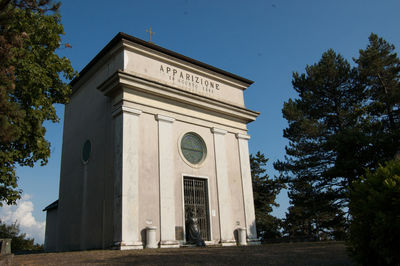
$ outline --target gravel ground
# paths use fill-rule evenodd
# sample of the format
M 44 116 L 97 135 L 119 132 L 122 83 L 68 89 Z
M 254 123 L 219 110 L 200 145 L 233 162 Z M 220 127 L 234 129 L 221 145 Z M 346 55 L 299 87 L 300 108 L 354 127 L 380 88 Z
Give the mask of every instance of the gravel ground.
M 14 255 L 14 265 L 90 265 L 94 264 L 101 265 L 353 265 L 346 253 L 344 242 L 313 242 L 311 243 L 290 243 L 266 244 L 259 246 L 235 247 L 180 248 L 178 249 L 151 249 L 122 251 L 112 250 L 97 250 L 72 252 L 44 253 L 21 255 Z

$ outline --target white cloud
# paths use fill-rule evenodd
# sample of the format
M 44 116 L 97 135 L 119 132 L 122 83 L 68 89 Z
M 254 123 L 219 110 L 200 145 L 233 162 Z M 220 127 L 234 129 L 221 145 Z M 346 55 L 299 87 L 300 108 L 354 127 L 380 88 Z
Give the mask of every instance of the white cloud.
M 0 209 L 0 219 L 5 223 L 10 224 L 15 222 L 19 223 L 20 227 L 20 232 L 25 234 L 30 238 L 34 238 L 35 242 L 41 244 L 44 242 L 45 222 L 37 221 L 33 215 L 34 206 L 32 201 L 30 201 L 31 195 L 25 194 L 22 199 L 18 201 L 16 206 L 3 205 Z

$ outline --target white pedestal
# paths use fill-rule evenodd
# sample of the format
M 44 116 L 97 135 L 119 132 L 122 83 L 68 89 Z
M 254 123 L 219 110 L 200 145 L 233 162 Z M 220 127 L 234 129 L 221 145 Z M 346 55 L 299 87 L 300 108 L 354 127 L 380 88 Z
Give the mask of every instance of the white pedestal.
M 146 248 L 158 248 L 157 242 L 156 239 L 156 231 L 157 227 L 153 226 L 150 226 L 146 228 Z
M 238 230 L 238 243 L 240 246 L 244 246 L 247 245 L 247 240 L 246 242 L 247 236 L 246 231 L 247 231 L 246 227 L 240 227 L 236 230 Z

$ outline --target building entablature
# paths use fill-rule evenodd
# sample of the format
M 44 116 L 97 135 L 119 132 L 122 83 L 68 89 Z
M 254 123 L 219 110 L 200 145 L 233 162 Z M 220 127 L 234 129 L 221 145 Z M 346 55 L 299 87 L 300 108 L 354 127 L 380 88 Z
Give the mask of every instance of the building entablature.
M 166 115 L 171 115 L 182 116 L 182 119 L 201 120 L 247 131 L 246 124 L 255 120 L 259 113 L 239 106 L 209 98 L 192 92 L 178 89 L 152 80 L 148 80 L 123 71 L 119 70 L 97 87 L 105 95 L 112 98 L 112 105 L 116 106 L 121 104 L 144 110 L 150 113 L 159 113 L 164 111 Z

